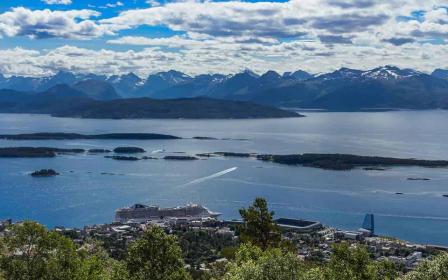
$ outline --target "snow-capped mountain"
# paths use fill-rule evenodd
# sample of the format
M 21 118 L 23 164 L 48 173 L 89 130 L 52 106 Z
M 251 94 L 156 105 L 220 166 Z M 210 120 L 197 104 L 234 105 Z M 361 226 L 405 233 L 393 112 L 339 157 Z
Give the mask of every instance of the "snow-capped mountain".
M 422 74 L 424 73 L 411 69 L 401 69 L 397 67 L 393 66 L 386 66 L 382 67 L 379 67 L 362 73 L 361 76 L 365 78 L 381 80 L 398 80 L 405 79 L 410 77 L 417 76 Z
M 10 89 L 23 92 L 43 92 L 60 84 L 64 84 L 83 93 L 88 97 L 96 99 L 107 99 L 139 97 L 148 97 L 160 99 L 187 98 L 203 96 L 214 98 L 247 101 L 269 105 L 290 107 L 323 108 L 334 110 L 356 110 L 367 107 L 426 108 L 444 108 L 448 101 L 448 71 L 440 69 L 435 71 L 430 75 L 411 69 L 403 69 L 393 66 L 383 66 L 366 71 L 348 68 L 344 68 L 328 73 L 313 75 L 301 70 L 294 72 L 287 72 L 282 75 L 274 71 L 268 71 L 261 75 L 249 70 L 230 75 L 216 74 L 204 74 L 193 77 L 178 71 L 173 70 L 151 74 L 145 80 L 133 73 L 122 75 L 105 76 L 92 74 L 78 74 L 65 71 L 59 72 L 52 76 L 40 78 L 15 76 L 9 77 L 0 76 L 0 89 Z M 56 87 L 58 91 L 65 87 Z

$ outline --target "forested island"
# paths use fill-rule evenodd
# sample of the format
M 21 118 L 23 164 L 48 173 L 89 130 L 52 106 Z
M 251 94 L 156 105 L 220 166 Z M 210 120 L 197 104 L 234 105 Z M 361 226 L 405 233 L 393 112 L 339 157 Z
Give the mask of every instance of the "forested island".
M 448 167 L 448 161 L 444 160 L 428 160 L 406 159 L 387 157 L 365 156 L 346 154 L 316 154 L 310 153 L 308 154 L 286 155 L 258 155 L 257 159 L 265 161 L 270 161 L 275 163 L 291 165 L 299 165 L 324 169 L 335 170 L 350 170 L 358 167 L 362 167 L 405 166 L 436 167 Z
M 0 158 L 49 158 L 54 157 L 58 154 L 62 154 L 67 153 L 72 154 L 83 153 L 86 151 L 83 149 L 68 149 L 62 148 L 40 147 L 6 147 L 4 148 L 0 148 Z
M 35 171 L 29 175 L 33 176 L 31 177 L 53 177 L 59 175 L 59 173 L 52 169 L 43 169 L 41 170 Z
M 296 154 L 284 155 L 262 154 L 228 152 L 215 152 L 213 153 L 207 153 L 197 154 L 198 156 L 205 157 L 219 156 L 228 157 L 236 157 L 247 158 L 252 157 L 258 160 L 288 165 L 297 165 L 332 170 L 351 170 L 359 167 L 363 167 L 367 170 L 384 170 L 384 167 L 403 166 L 437 167 L 448 167 L 448 160 L 429 160 L 407 159 L 387 157 L 367 156 L 344 154 L 320 154 L 314 153 Z
M 115 153 L 126 154 L 144 153 L 145 153 L 145 150 L 143 148 L 135 147 L 118 147 L 113 150 Z
M 6 134 L 0 135 L 0 139 L 11 140 L 162 140 L 179 139 L 183 138 L 171 135 L 151 133 L 119 133 L 97 134 L 91 135 L 75 133 L 67 133 L 57 132 L 53 133 L 49 132 L 44 132 L 40 133 L 16 134 Z

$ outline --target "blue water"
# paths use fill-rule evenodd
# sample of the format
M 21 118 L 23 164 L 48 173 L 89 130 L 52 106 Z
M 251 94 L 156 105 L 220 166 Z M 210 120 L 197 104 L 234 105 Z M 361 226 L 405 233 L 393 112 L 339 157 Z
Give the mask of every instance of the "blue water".
M 170 206 L 198 201 L 212 210 L 222 212 L 224 218 L 238 218 L 238 208 L 249 205 L 257 195 L 265 197 L 278 216 L 319 220 L 325 224 L 345 229 L 359 229 L 365 213 L 375 213 L 377 233 L 422 243 L 448 245 L 448 199 L 441 196 L 448 193 L 448 170 L 444 168 L 394 168 L 384 171 L 327 171 L 313 168 L 285 166 L 248 159 L 213 158 L 191 162 L 156 160 L 132 162 L 115 161 L 99 155 L 62 155 L 52 159 L 0 159 L 0 219 L 11 218 L 16 220 L 33 219 L 52 227 L 56 225 L 75 226 L 113 221 L 114 209 L 138 202 Z M 96 133 L 119 132 L 146 132 L 165 133 L 184 137 L 207 136 L 222 138 L 245 138 L 245 141 L 158 140 L 146 141 L 90 140 L 58 141 L 12 141 L 0 140 L 0 146 L 36 146 L 86 148 L 111 148 L 127 145 L 142 147 L 152 156 L 161 157 L 179 152 L 190 154 L 219 151 L 270 153 L 334 152 L 429 159 L 448 159 L 448 111 L 443 111 L 359 113 L 306 113 L 307 118 L 264 120 L 87 120 L 51 117 L 43 115 L 0 114 L 0 133 L 61 132 Z M 32 178 L 28 173 L 43 168 L 53 168 L 62 174 L 53 178 Z M 428 177 L 431 181 L 408 181 L 407 177 Z M 405 195 L 395 195 L 401 191 Z

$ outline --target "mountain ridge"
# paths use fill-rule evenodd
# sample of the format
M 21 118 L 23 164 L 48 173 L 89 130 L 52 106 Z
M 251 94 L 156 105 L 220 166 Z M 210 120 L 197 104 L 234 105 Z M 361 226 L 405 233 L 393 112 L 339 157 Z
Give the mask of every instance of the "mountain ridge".
M 395 66 L 387 65 L 368 70 L 351 69 L 344 67 L 329 73 L 311 74 L 301 70 L 281 74 L 271 70 L 261 75 L 247 70 L 232 75 L 214 74 L 205 74 L 194 76 L 190 76 L 178 71 L 172 70 L 149 75 L 147 79 L 143 79 L 132 73 L 122 75 L 104 76 L 92 74 L 77 74 L 61 71 L 51 77 L 40 78 L 8 77 L 0 76 L 0 88 L 33 93 L 48 91 L 60 81 L 81 92 L 90 98 L 98 100 L 109 100 L 123 98 L 136 98 L 147 97 L 155 99 L 172 99 L 205 97 L 237 101 L 243 101 L 278 107 L 298 107 L 308 109 L 322 109 L 340 111 L 352 111 L 376 108 L 420 109 L 448 108 L 448 70 L 436 69 L 433 73 L 429 74 L 411 69 L 401 69 Z

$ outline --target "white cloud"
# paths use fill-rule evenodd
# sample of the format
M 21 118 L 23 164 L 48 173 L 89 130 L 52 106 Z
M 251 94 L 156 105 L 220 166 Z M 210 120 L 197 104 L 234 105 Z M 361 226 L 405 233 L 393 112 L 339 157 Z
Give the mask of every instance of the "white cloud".
M 291 0 L 287 2 L 260 2 L 226 1 L 214 2 L 202 0 L 176 1 L 163 4 L 155 0 L 146 0 L 150 7 L 124 11 L 113 17 L 100 18 L 98 12 L 91 10 L 56 11 L 19 8 L 0 14 L 0 36 L 28 36 L 34 38 L 54 37 L 87 39 L 107 35 L 119 35 L 125 29 L 128 36 L 108 38 L 105 48 L 120 45 L 128 46 L 130 50 L 126 52 L 103 50 L 96 51 L 68 46 L 26 56 L 38 67 L 6 64 L 10 72 L 32 72 L 38 75 L 59 67 L 80 71 L 97 71 L 107 74 L 134 71 L 145 74 L 150 72 L 175 68 L 192 74 L 206 72 L 234 72 L 247 67 L 262 72 L 268 69 L 283 71 L 301 68 L 315 72 L 327 71 L 343 66 L 358 68 L 369 68 L 384 64 L 392 64 L 429 71 L 437 67 L 447 67 L 448 15 L 446 8 L 442 8 L 443 4 L 448 4 L 447 0 Z M 163 26 L 180 34 L 169 37 L 132 36 L 132 30 L 141 26 Z M 125 1 L 107 4 L 118 8 Z M 414 11 L 423 11 L 416 17 Z M 429 44 L 435 40 L 438 44 Z M 75 64 L 73 57 L 79 62 Z
M 105 30 L 91 19 L 100 15 L 97 11 L 89 10 L 52 11 L 48 9 L 42 10 L 31 10 L 22 7 L 18 7 L 4 13 L 0 14 L 0 35 L 9 37 L 18 36 L 27 36 L 31 38 L 49 38 L 53 37 L 70 38 L 82 38 L 95 37 L 111 33 Z
M 165 26 L 175 31 L 199 34 L 216 37 L 233 37 L 237 36 L 280 39 L 293 38 L 320 38 L 328 42 L 346 44 L 351 41 L 359 41 L 360 38 L 379 37 L 377 41 L 393 38 L 435 36 L 446 33 L 448 26 L 446 8 L 440 8 L 440 1 L 432 0 L 423 1 L 409 0 L 386 1 L 386 0 L 291 0 L 287 2 L 245 2 L 235 1 L 219 2 L 199 1 L 173 2 L 163 5 L 153 4 L 150 8 L 124 11 L 115 17 L 100 20 L 99 23 L 110 31 L 117 31 L 135 28 L 142 25 L 155 26 Z M 426 18 L 424 22 L 399 20 L 399 17 L 410 16 L 413 11 L 426 11 Z
M 104 9 L 108 8 L 112 8 L 121 7 L 125 5 L 122 2 L 118 1 L 115 3 L 107 3 L 106 5 L 100 6 L 98 7 Z
M 8 75 L 27 75 L 38 76 L 47 75 L 61 69 L 77 72 L 91 72 L 108 75 L 134 72 L 144 77 L 150 73 L 175 69 L 179 70 L 191 75 L 206 73 L 233 73 L 249 68 L 261 73 L 271 69 L 281 72 L 302 69 L 315 73 L 329 71 L 345 66 L 354 68 L 367 69 L 373 68 L 379 65 L 388 64 L 429 72 L 436 68 L 448 65 L 448 45 L 418 44 L 412 43 L 402 46 L 388 45 L 388 48 L 378 48 L 374 46 L 366 46 L 342 45 L 337 48 L 323 44 L 317 41 L 295 42 L 283 42 L 271 45 L 252 43 L 223 43 L 210 41 L 204 46 L 186 41 L 190 46 L 179 51 L 171 51 L 156 47 L 149 47 L 139 51 L 130 50 L 126 51 L 114 51 L 105 49 L 94 50 L 70 46 L 64 46 L 52 50 L 38 51 L 18 48 L 5 50 L 0 50 L 0 71 Z M 195 41 L 194 39 L 180 38 L 170 38 L 173 42 L 182 39 Z M 159 41 L 155 44 L 167 43 Z
M 162 5 L 159 3 L 161 2 L 159 2 L 155 0 L 147 0 L 146 3 L 151 6 L 154 7 Z
M 42 0 L 42 2 L 43 2 L 50 5 L 68 5 L 72 4 L 72 0 Z

